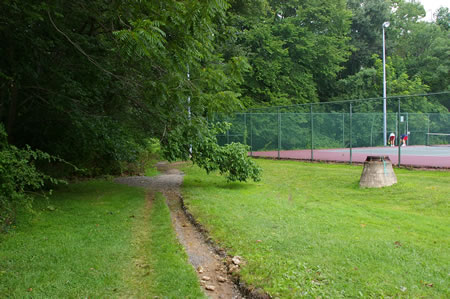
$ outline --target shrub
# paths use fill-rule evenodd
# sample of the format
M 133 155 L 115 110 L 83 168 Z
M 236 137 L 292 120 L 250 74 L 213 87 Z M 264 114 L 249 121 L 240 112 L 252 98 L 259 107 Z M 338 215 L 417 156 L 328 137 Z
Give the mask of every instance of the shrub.
M 54 178 L 43 173 L 36 168 L 35 161 L 39 160 L 56 161 L 63 161 L 57 158 L 39 150 L 33 150 L 28 146 L 23 149 L 20 149 L 12 145 L 7 142 L 7 135 L 2 124 L 0 124 L 0 229 L 4 231 L 8 227 L 15 221 L 15 211 L 20 206 L 31 209 L 31 205 L 34 193 L 41 191 L 46 183 L 58 184 L 65 181 Z M 44 192 L 39 193 L 45 196 Z
M 190 160 L 195 164 L 209 172 L 218 170 L 221 174 L 226 176 L 227 180 L 232 181 L 247 181 L 247 179 L 260 180 L 261 170 L 247 155 L 249 149 L 248 146 L 238 143 L 234 143 L 223 146 L 218 146 L 216 135 L 226 130 L 229 124 L 225 123 L 211 124 L 207 124 L 203 119 L 194 119 L 191 124 L 179 127 L 170 132 L 166 142 L 163 146 L 164 157 L 170 161 L 174 161 L 178 159 L 185 160 Z

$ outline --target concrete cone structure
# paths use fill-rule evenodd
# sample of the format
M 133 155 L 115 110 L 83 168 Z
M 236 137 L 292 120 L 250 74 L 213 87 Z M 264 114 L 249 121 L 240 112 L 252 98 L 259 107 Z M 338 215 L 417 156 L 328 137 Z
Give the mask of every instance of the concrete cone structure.
M 364 168 L 360 180 L 360 187 L 369 188 L 378 188 L 392 185 L 397 183 L 397 179 L 395 174 L 393 170 L 392 164 L 388 156 L 367 156 L 366 160 L 364 163 Z

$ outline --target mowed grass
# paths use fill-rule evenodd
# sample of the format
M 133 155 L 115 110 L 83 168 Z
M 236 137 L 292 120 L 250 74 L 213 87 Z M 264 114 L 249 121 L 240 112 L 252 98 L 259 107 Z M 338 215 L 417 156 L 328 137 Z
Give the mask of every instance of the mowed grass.
M 243 280 L 256 287 L 262 287 L 273 296 L 282 298 L 307 297 L 410 297 L 449 298 L 450 225 L 449 214 L 450 184 L 450 172 L 395 170 L 399 183 L 393 186 L 379 189 L 361 189 L 358 184 L 362 170 L 361 166 L 315 164 L 286 161 L 256 160 L 264 171 L 262 181 L 257 183 L 226 183 L 225 179 L 216 174 L 207 175 L 197 167 L 189 166 L 185 168 L 183 191 L 188 208 L 210 232 L 215 240 L 228 249 L 231 254 L 242 256 L 248 262 L 241 272 Z
M 0 297 L 25 298 L 77 298 L 164 297 L 176 297 L 180 292 L 194 298 L 202 295 L 192 266 L 188 265 L 186 257 L 171 230 L 171 220 L 163 198 L 159 194 L 154 204 L 147 202 L 144 189 L 125 186 L 106 181 L 90 181 L 66 186 L 61 188 L 52 195 L 49 201 L 36 200 L 35 205 L 36 215 L 25 214 L 20 216 L 17 227 L 9 233 L 0 235 Z M 186 282 L 182 284 L 178 281 L 180 274 Z
M 163 298 L 206 298 L 200 287 L 194 268 L 187 264 L 187 256 L 183 248 L 179 243 L 176 237 L 170 218 L 170 213 L 165 201 L 166 199 L 159 193 L 157 192 L 151 217 L 151 230 L 152 240 L 150 243 L 150 248 L 152 258 L 150 262 L 154 271 L 152 277 L 153 284 L 156 290 L 157 296 Z M 143 298 L 149 298 L 147 293 Z

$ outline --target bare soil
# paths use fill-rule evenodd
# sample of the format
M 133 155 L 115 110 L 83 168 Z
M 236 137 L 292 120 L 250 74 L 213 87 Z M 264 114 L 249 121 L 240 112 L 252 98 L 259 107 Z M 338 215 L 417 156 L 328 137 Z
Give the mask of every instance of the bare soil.
M 155 192 L 161 192 L 166 197 L 168 206 L 171 212 L 172 223 L 175 229 L 178 240 L 184 247 L 189 258 L 189 261 L 196 270 L 198 276 L 205 294 L 211 298 L 244 298 L 228 274 L 228 268 L 226 264 L 226 260 L 217 254 L 214 248 L 206 242 L 204 237 L 189 220 L 182 208 L 180 188 L 183 178 L 183 174 L 180 170 L 176 168 L 176 163 L 159 162 L 156 166 L 162 174 L 155 177 L 138 176 L 117 178 L 116 182 L 134 186 L 140 186 L 148 189 L 150 200 L 153 200 Z

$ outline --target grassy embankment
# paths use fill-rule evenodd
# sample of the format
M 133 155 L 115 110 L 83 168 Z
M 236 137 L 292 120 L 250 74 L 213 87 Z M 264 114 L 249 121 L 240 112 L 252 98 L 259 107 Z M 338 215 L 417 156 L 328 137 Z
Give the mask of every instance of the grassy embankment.
M 257 183 L 226 183 L 224 178 L 214 174 L 207 177 L 203 171 L 195 167 L 186 167 L 183 190 L 187 206 L 199 221 L 209 230 L 213 237 L 233 254 L 242 256 L 248 263 L 241 273 L 245 281 L 257 287 L 262 287 L 275 297 L 287 298 L 303 296 L 342 297 L 410 297 L 449 298 L 450 226 L 449 212 L 450 172 L 395 170 L 399 183 L 390 187 L 378 189 L 360 189 L 358 184 L 362 166 L 315 164 L 285 161 L 257 160 L 264 170 L 262 181 Z
M 144 189 L 128 187 L 105 181 L 91 181 L 62 187 L 52 196 L 49 202 L 37 200 L 35 207 L 37 214 L 20 216 L 17 227 L 7 234 L 0 235 L 0 297 L 68 298 L 145 297 L 152 298 L 156 296 L 173 298 L 180 297 L 197 298 L 203 296 L 193 268 L 188 264 L 186 255 L 176 240 L 171 224 L 169 211 L 162 196 L 158 193 L 155 200 L 150 202 L 145 199 Z

